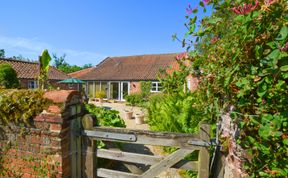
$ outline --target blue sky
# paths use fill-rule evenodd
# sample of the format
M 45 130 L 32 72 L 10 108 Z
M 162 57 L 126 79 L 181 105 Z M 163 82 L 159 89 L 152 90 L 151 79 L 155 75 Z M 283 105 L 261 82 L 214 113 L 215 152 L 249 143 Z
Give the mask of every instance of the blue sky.
M 186 28 L 184 27 L 187 3 L 191 3 L 191 6 L 198 4 L 199 0 L 80 0 L 9 0 L 3 0 L 1 3 L 0 18 L 0 49 L 5 49 L 7 57 L 21 55 L 35 60 L 42 50 L 47 48 L 50 53 L 55 53 L 59 56 L 66 54 L 66 61 L 70 64 L 82 65 L 88 63 L 95 65 L 108 56 L 121 56 L 147 54 L 169 53 L 185 51 L 181 47 L 180 43 L 172 40 L 172 34 L 177 33 L 181 37 L 186 32 Z

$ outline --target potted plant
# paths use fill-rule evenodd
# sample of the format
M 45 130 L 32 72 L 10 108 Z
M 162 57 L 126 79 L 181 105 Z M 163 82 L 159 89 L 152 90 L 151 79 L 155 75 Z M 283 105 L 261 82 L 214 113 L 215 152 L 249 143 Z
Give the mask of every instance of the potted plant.
M 100 91 L 96 93 L 96 98 L 98 98 L 99 102 L 102 103 L 103 103 L 103 98 L 107 97 L 106 96 L 106 93 L 104 91 Z
M 137 113 L 135 116 L 135 123 L 138 125 L 144 124 L 144 114 L 142 113 Z
M 125 108 L 124 111 L 124 115 L 125 119 L 132 119 L 133 112 L 133 108 L 131 109 L 129 109 Z
M 135 122 L 138 126 L 139 125 L 146 123 L 144 121 L 144 116 L 145 116 L 143 111 L 141 108 L 141 113 L 137 113 L 135 116 Z

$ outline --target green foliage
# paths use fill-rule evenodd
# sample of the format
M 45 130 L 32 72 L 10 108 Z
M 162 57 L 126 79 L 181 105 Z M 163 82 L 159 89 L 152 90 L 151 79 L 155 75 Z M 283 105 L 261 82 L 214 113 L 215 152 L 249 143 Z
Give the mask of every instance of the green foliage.
M 86 104 L 85 107 L 89 113 L 95 116 L 97 121 L 97 126 L 103 126 L 120 127 L 126 127 L 125 124 L 124 120 L 119 116 L 119 112 L 115 110 L 109 110 L 102 107 L 96 107 L 95 105 L 91 104 Z
M 98 91 L 96 94 L 96 98 L 105 98 L 106 96 L 106 95 L 105 91 Z
M 6 89 L 12 88 L 16 88 L 20 86 L 20 84 L 18 80 L 16 71 L 8 64 L 0 64 L 0 88 L 8 88 Z
M 127 104 L 133 106 L 140 105 L 145 102 L 144 98 L 142 93 L 132 93 L 134 94 L 127 95 L 126 94 L 125 99 L 127 103 Z
M 170 94 L 182 92 L 184 91 L 184 89 L 186 82 L 186 78 L 189 74 L 189 69 L 182 61 L 178 61 L 178 62 L 180 69 L 181 70 L 173 71 L 172 74 L 168 73 L 167 70 L 162 70 L 158 78 L 163 88 L 163 92 L 166 93 Z
M 4 130 L 5 126 L 10 126 L 12 125 L 21 126 L 19 130 L 15 131 L 20 135 L 24 136 L 28 133 L 22 131 L 26 131 L 25 126 L 31 126 L 31 121 L 32 117 L 37 115 L 41 113 L 48 105 L 51 102 L 43 97 L 43 92 L 38 90 L 5 90 L 1 89 L 0 92 L 0 138 L 5 138 L 6 131 Z M 7 142 L 7 144 L 2 144 L 0 148 L 0 176 L 9 177 L 20 177 L 19 172 L 14 170 L 14 168 L 8 168 L 3 166 L 3 162 L 9 158 L 5 154 L 10 148 L 12 146 L 18 150 L 17 146 L 17 142 Z M 37 161 L 41 162 L 40 166 L 33 166 L 34 171 L 39 175 L 43 177 L 47 177 L 48 173 L 51 174 L 51 164 L 47 162 L 46 163 L 41 156 L 41 160 L 38 159 Z M 30 158 L 31 162 L 35 163 L 35 159 L 31 160 L 34 157 Z M 24 160 L 27 158 L 18 157 Z M 15 132 L 12 129 L 11 132 Z M 53 170 L 53 164 L 52 167 Z
M 21 54 L 17 56 L 12 56 L 12 59 L 23 61 L 34 62 L 38 62 L 33 60 L 32 60 L 23 56 Z
M 43 98 L 43 92 L 38 90 L 0 90 L 0 122 L 3 124 L 13 123 L 17 125 L 18 124 L 23 123 L 29 125 L 30 123 L 30 119 L 40 113 L 46 108 L 49 103 L 48 99 Z
M 0 58 L 5 58 L 5 50 L 4 49 L 0 49 Z
M 209 2 L 213 8 L 213 14 L 209 17 L 205 17 L 197 28 L 195 28 L 197 16 L 188 14 L 186 26 L 189 29 L 183 42 L 189 52 L 191 58 L 192 64 L 191 68 L 200 75 L 201 82 L 199 88 L 197 96 L 200 102 L 196 106 L 209 116 L 219 116 L 219 113 L 225 113 L 231 105 L 235 107 L 233 119 L 240 121 L 241 130 L 239 142 L 248 154 L 245 164 L 245 168 L 251 177 L 284 177 L 288 176 L 288 148 L 287 144 L 288 102 L 288 72 L 288 30 L 287 26 L 288 22 L 288 9 L 287 1 L 282 0 L 274 1 L 260 1 L 247 6 L 251 1 L 244 0 L 232 1 L 213 0 Z M 197 43 L 195 50 L 191 50 L 195 41 Z M 206 11 L 204 4 L 203 11 Z M 187 41 L 192 41 L 192 43 L 187 43 Z
M 138 106 L 142 107 L 145 106 L 148 101 L 149 97 L 151 94 L 151 86 L 152 82 L 150 81 L 141 81 L 140 86 L 141 84 L 141 92 L 139 93 L 135 93 L 128 95 L 125 96 L 125 99 L 128 105 L 134 106 Z
M 170 95 L 164 94 L 159 94 L 151 96 L 149 101 L 148 110 L 149 124 L 151 129 L 157 131 L 164 131 L 184 133 L 194 133 L 198 128 L 198 124 L 202 119 L 203 114 L 198 111 L 191 106 L 197 102 L 195 97 L 190 93 L 185 94 L 181 93 L 179 94 L 174 94 Z
M 39 79 L 38 77 L 40 89 L 42 89 L 42 90 L 47 86 L 48 78 L 49 65 L 51 60 L 51 58 L 49 54 L 47 49 L 45 49 L 42 53 L 40 57 L 39 58 L 40 68 L 40 72 Z
M 78 71 L 83 69 L 92 67 L 92 64 L 86 64 L 81 67 L 76 65 L 72 65 L 68 64 L 65 60 L 66 55 L 65 54 L 59 57 L 55 54 L 53 54 L 54 64 L 55 67 L 59 70 L 66 73 L 70 73 Z
M 146 101 L 149 96 L 151 92 L 151 86 L 152 82 L 150 81 L 142 81 L 140 82 L 141 88 L 141 94 L 142 94 L 144 99 L 145 99 Z

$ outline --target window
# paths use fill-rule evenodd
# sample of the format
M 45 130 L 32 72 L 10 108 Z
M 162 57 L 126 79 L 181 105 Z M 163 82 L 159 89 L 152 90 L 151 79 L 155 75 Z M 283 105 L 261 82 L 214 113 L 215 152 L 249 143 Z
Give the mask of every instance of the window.
M 162 89 L 161 83 L 159 82 L 152 82 L 151 87 L 151 92 L 160 92 Z
M 37 81 L 28 81 L 28 87 L 29 89 L 33 89 L 38 88 Z

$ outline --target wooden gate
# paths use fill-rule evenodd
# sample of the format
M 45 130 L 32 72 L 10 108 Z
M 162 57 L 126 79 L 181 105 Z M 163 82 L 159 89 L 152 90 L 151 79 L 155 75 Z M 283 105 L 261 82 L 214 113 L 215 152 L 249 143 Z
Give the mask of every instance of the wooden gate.
M 209 154 L 208 147 L 210 144 L 209 129 L 210 129 L 208 124 L 201 124 L 199 134 L 167 133 L 169 132 L 155 132 L 143 130 L 137 130 L 101 127 L 93 127 L 93 119 L 85 116 L 83 119 L 83 125 L 84 129 L 82 133 L 82 177 L 95 178 L 93 177 L 116 178 L 153 178 L 169 168 L 178 168 L 180 169 L 197 171 L 199 178 L 209 178 Z M 120 150 L 97 149 L 96 140 L 109 141 L 148 145 L 165 146 L 173 147 L 178 149 L 170 155 L 164 157 L 152 155 L 138 154 L 136 153 L 124 152 Z M 147 165 L 151 165 L 149 169 L 140 174 L 131 173 L 102 168 L 97 167 L 97 157 L 102 158 L 126 162 L 142 164 Z M 187 155 L 199 149 L 198 161 L 187 161 L 183 160 Z

